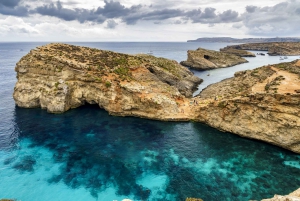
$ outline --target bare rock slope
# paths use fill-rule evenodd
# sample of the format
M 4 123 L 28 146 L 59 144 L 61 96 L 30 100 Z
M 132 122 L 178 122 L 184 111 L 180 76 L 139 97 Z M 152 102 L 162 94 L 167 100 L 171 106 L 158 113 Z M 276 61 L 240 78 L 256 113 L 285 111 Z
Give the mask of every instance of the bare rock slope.
M 196 49 L 198 50 L 189 50 L 187 54 L 187 61 L 183 61 L 180 63 L 184 66 L 192 68 L 199 70 L 204 70 L 220 68 L 228 67 L 233 66 L 239 64 L 248 62 L 247 60 L 241 57 L 234 54 L 209 50 L 201 48 Z

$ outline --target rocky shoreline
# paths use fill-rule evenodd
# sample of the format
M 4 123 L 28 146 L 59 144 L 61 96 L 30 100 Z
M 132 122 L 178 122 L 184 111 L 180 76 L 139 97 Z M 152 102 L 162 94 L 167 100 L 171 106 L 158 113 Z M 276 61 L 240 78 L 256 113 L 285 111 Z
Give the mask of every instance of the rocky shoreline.
M 128 55 L 82 47 L 60 44 L 50 44 L 32 51 L 21 59 L 17 64 L 15 68 L 18 80 L 15 87 L 14 96 L 15 101 L 18 106 L 27 108 L 40 107 L 52 113 L 61 113 L 88 103 L 98 105 L 112 115 L 123 116 L 131 116 L 166 121 L 195 121 L 204 123 L 220 130 L 230 132 L 245 137 L 260 140 L 300 153 L 300 137 L 299 133 L 300 127 L 300 78 L 300 61 L 261 67 L 253 70 L 237 72 L 234 77 L 209 86 L 196 97 L 192 97 L 193 92 L 202 80 L 196 77 L 186 68 L 173 61 L 148 55 Z
M 237 53 L 239 51 L 235 51 L 235 53 L 222 51 L 222 52 L 204 49 L 203 48 L 199 48 L 196 50 L 189 50 L 187 53 L 187 60 L 185 61 L 180 62 L 181 65 L 198 70 L 205 70 L 212 69 L 229 67 L 240 64 L 249 62 L 247 60 L 243 58 Z M 238 53 L 242 54 L 241 51 Z M 249 53 L 249 55 L 251 54 L 253 53 Z
M 300 55 L 300 42 L 272 42 L 268 43 L 249 43 L 237 45 L 231 45 L 224 48 L 223 47 L 223 51 L 245 50 L 265 51 L 267 51 L 270 56 L 291 56 Z

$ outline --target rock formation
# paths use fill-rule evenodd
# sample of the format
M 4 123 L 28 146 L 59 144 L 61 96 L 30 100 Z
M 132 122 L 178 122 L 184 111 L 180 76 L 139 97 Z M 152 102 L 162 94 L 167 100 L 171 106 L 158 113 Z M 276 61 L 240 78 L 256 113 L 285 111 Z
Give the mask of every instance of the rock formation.
M 169 117 L 177 119 L 187 119 L 177 114 L 180 110 L 180 102 L 188 97 L 191 97 L 193 92 L 202 81 L 200 78 L 194 76 L 191 72 L 174 61 L 147 55 L 141 55 L 135 56 L 100 50 L 63 44 L 50 44 L 31 51 L 18 62 L 15 69 L 17 73 L 18 82 L 16 84 L 13 96 L 17 105 L 26 108 L 41 107 L 52 113 L 61 113 L 73 108 L 78 107 L 86 103 L 93 104 L 97 104 L 106 110 L 111 114 L 123 116 L 136 116 L 155 119 L 160 119 L 167 120 Z
M 196 50 L 189 50 L 188 53 L 187 57 L 187 61 L 182 61 L 180 64 L 187 67 L 193 68 L 199 70 L 206 70 L 211 69 L 228 67 L 233 66 L 239 64 L 248 62 L 247 60 L 239 56 L 232 54 L 221 52 L 199 48 Z
M 269 43 L 250 43 L 238 45 L 226 46 L 228 47 L 222 48 L 228 51 L 229 49 L 246 50 L 266 51 L 268 51 L 268 54 L 272 56 L 282 55 L 285 56 L 289 56 L 300 55 L 300 42 L 273 42 Z
M 237 134 L 244 137 L 251 138 L 263 141 L 300 153 L 300 96 L 297 92 L 300 87 L 300 61 L 289 63 L 283 63 L 272 66 L 266 66 L 253 70 L 243 71 L 235 73 L 235 77 L 220 82 L 209 86 L 200 93 L 199 98 L 199 102 L 208 102 L 199 107 L 195 107 L 194 119 L 221 130 Z
M 220 51 L 223 52 L 236 55 L 242 57 L 255 57 L 257 56 L 253 53 L 249 52 L 245 50 L 232 48 L 224 47 L 226 48 L 221 48 Z
M 195 40 L 189 40 L 186 42 L 206 42 L 225 43 L 259 43 L 276 42 L 300 42 L 300 38 L 298 37 L 285 37 L 267 38 L 240 38 L 222 37 L 202 37 L 204 38 L 199 38 Z
M 300 153 L 300 70 L 300 60 L 288 63 L 282 63 L 275 65 L 262 67 L 252 70 L 237 72 L 234 77 L 209 86 L 196 97 L 192 98 L 192 93 L 201 80 L 193 75 L 190 71 L 173 61 L 148 55 L 138 55 L 134 56 L 89 48 L 59 44 L 51 44 L 31 51 L 17 63 L 16 68 L 18 81 L 15 87 L 14 98 L 18 106 L 27 108 L 38 107 L 44 108 L 53 113 L 60 113 L 85 104 L 97 104 L 113 115 L 126 116 L 132 116 L 169 121 L 187 121 L 191 120 L 205 123 L 220 130 L 231 132 L 244 137 L 260 140 Z
M 272 198 L 268 199 L 264 199 L 261 201 L 300 201 L 300 187 L 299 189 L 295 191 L 288 195 L 284 196 L 280 195 L 276 195 Z

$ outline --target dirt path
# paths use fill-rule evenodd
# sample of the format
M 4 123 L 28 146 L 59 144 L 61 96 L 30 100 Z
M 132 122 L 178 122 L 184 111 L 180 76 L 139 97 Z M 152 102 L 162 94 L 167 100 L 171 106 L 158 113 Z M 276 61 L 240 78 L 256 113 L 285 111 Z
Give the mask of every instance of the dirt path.
M 276 78 L 276 77 L 281 76 L 285 79 L 281 81 L 280 80 L 280 85 L 276 85 L 276 88 L 278 88 L 277 93 L 296 93 L 295 90 L 299 90 L 300 88 L 300 80 L 298 75 L 287 72 L 274 67 L 270 67 L 275 71 L 277 72 L 273 74 L 273 75 L 262 82 L 257 84 L 252 87 L 252 92 L 257 93 L 265 93 L 265 86 Z

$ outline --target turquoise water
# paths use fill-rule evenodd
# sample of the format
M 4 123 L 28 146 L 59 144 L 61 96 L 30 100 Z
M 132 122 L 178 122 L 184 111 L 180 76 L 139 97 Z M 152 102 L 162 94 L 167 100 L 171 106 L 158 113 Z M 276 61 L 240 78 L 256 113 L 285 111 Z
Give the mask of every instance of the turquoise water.
M 161 122 L 129 117 L 116 117 L 110 116 L 104 111 L 93 105 L 88 105 L 59 115 L 49 114 L 44 110 L 38 109 L 23 109 L 15 106 L 12 97 L 13 88 L 16 80 L 13 69 L 16 62 L 33 47 L 40 44 L 34 43 L 1 43 L 0 48 L 0 87 L 0 179 L 0 198 L 13 198 L 24 201 L 63 201 L 67 200 L 78 201 L 86 200 L 103 201 L 121 200 L 127 198 L 133 200 L 183 200 L 187 197 L 198 197 L 206 201 L 223 200 L 245 200 L 271 197 L 275 194 L 286 194 L 298 188 L 300 183 L 300 155 L 282 149 L 262 142 L 245 139 L 229 133 L 224 133 L 199 123 L 187 123 Z M 96 43 L 88 46 L 107 46 L 114 50 L 123 49 L 129 53 L 136 51 L 147 51 L 149 45 L 155 54 L 155 48 L 162 50 L 159 54 L 164 57 L 162 47 L 166 47 L 166 55 L 170 55 L 171 48 L 180 47 L 174 54 L 183 54 L 191 43 L 136 43 L 129 46 L 128 43 Z M 210 47 L 216 48 L 225 44 L 214 44 Z

